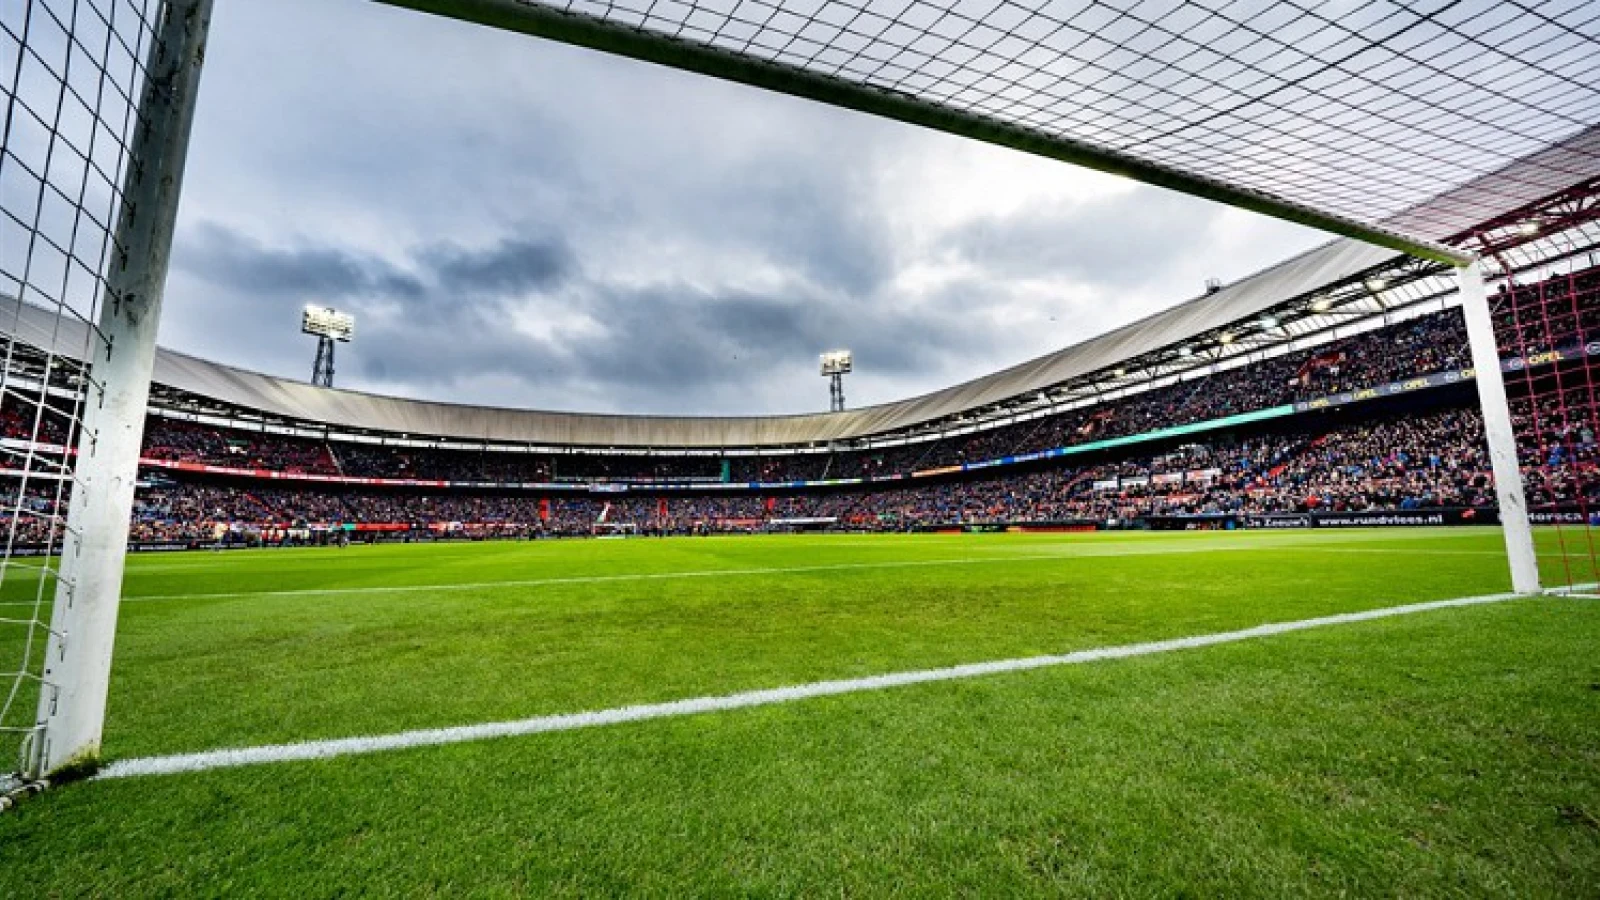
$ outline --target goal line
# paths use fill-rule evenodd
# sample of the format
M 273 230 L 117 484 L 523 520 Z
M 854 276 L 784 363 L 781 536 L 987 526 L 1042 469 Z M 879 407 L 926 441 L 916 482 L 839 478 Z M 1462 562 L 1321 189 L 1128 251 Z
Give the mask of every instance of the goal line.
M 1063 654 L 1017 658 L 819 682 L 607 709 L 470 725 L 406 731 L 392 734 L 321 740 L 111 761 L 95 776 L 97 780 L 175 774 L 275 763 L 295 762 L 562 731 L 763 706 L 927 683 L 961 680 L 991 675 L 1144 656 L 1258 639 L 1293 632 L 1441 610 L 1525 599 L 1530 595 L 1503 593 L 1415 603 L 1262 625 L 1237 630 L 1081 650 Z

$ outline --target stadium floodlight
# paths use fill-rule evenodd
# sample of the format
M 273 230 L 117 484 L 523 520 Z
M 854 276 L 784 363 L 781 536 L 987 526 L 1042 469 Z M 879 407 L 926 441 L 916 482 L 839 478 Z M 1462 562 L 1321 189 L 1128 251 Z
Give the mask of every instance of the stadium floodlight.
M 1309 308 L 1314 312 L 1325 312 L 1331 307 L 1332 303 L 1331 299 L 1326 296 L 1319 296 L 1312 301 Z
M 1387 279 L 1381 276 L 1372 276 L 1364 280 L 1365 287 L 1372 293 L 1376 293 L 1384 289 L 1388 283 Z
M 848 350 L 835 350 L 825 352 L 820 355 L 820 374 L 830 379 L 830 412 L 842 412 L 845 407 L 843 388 L 843 376 L 853 371 L 853 353 Z
M 1260 327 L 1263 329 L 1270 329 L 1275 328 L 1279 325 L 1279 321 L 1277 317 L 1270 314 L 1262 316 L 1259 320 Z
M 1530 236 L 1537 235 L 1541 229 L 1541 223 L 1537 220 L 1530 219 L 1519 224 L 1518 231 L 1522 236 Z
M 301 328 L 303 333 L 318 337 L 318 347 L 313 371 L 312 384 L 332 388 L 334 372 L 334 342 L 348 342 L 353 338 L 354 316 L 329 308 L 307 305 L 303 311 Z
M 328 308 L 309 305 L 304 308 L 302 319 L 302 333 L 347 342 L 353 338 L 354 322 L 353 316 Z

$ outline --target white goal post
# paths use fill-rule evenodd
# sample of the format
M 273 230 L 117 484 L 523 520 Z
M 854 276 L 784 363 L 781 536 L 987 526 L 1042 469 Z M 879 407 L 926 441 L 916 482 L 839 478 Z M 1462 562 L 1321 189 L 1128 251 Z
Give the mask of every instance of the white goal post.
M 156 347 L 156 338 L 208 26 L 213 0 L 165 0 L 148 51 L 138 113 L 142 124 L 131 140 L 114 243 L 120 250 L 110 261 L 97 323 L 105 349 L 88 362 L 87 393 L 74 473 L 76 481 L 68 512 L 39 696 L 39 730 L 23 772 L 34 777 L 95 765 L 99 756 L 132 504 Z
M 1457 268 L 1458 288 L 1466 326 L 1495 484 L 1501 525 L 1507 550 L 1514 592 L 1522 595 L 1540 591 L 1540 579 L 1514 429 L 1480 262 L 1475 261 Z

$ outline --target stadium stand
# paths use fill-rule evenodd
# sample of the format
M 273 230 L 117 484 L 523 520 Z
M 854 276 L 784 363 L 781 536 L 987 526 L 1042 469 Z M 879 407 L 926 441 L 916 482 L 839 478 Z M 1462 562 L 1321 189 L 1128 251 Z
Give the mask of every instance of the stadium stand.
M 832 518 L 842 527 L 882 531 L 959 524 L 1133 520 L 1154 516 L 1491 507 L 1492 493 L 1478 415 L 1469 409 L 1443 409 L 1419 415 L 1411 413 L 1346 424 L 1325 432 L 1296 428 L 1250 437 L 1230 436 L 1153 455 L 1133 456 L 1084 468 L 1070 467 L 885 490 L 730 496 L 620 496 L 615 498 L 431 493 L 319 488 L 291 489 L 171 482 L 142 491 L 137 512 L 140 539 L 203 540 L 213 535 L 217 523 L 246 526 L 242 533 L 342 524 L 403 525 L 421 535 L 455 532 L 526 536 L 587 534 L 608 507 L 610 520 L 633 522 L 649 532 L 746 531 L 782 525 L 788 519 Z M 1548 468 L 1574 484 L 1577 470 L 1562 459 Z
M 1308 348 L 1096 404 L 965 434 L 880 447 L 780 453 L 509 452 L 366 444 L 212 425 L 161 414 L 149 417 L 144 453 L 148 483 L 139 491 L 132 540 L 138 543 L 287 542 L 317 540 L 348 527 L 371 537 L 586 535 L 600 523 L 631 523 L 647 533 L 729 532 L 807 526 L 884 530 L 1001 524 L 1107 525 L 1196 524 L 1262 515 L 1491 508 L 1495 502 L 1475 399 L 1462 373 L 1470 367 L 1460 310 L 1447 308 Z M 1600 268 L 1590 267 L 1499 291 L 1497 329 L 1508 370 L 1530 500 L 1536 510 L 1586 510 L 1599 496 L 1596 393 L 1587 354 L 1600 335 Z M 5 499 L 23 510 L 19 542 L 42 541 L 58 509 L 52 492 L 36 484 Z M 65 424 L 47 421 L 39 432 L 23 414 L 36 406 L 7 396 L 0 406 L 0 429 L 13 445 L 31 433 L 65 438 Z M 1350 402 L 1376 386 L 1448 375 L 1397 402 Z M 1281 411 L 1265 424 L 1208 424 L 1265 410 Z M 1117 448 L 1062 456 L 1059 451 L 1144 436 Z M 1161 431 L 1196 425 L 1193 434 L 1162 439 Z
M 154 417 L 147 427 L 146 458 L 251 469 L 339 476 L 477 482 L 780 482 L 848 478 L 886 478 L 922 470 L 1036 452 L 1200 422 L 1435 373 L 1458 371 L 1470 367 L 1460 311 L 1449 309 L 1368 332 L 1321 347 L 1151 390 L 1122 402 L 1080 409 L 966 435 L 863 450 L 777 455 L 687 456 L 473 452 L 440 449 L 379 447 L 250 434 Z M 1592 271 L 1523 289 L 1544 293 L 1554 326 L 1522 327 L 1528 335 L 1564 334 L 1575 347 L 1600 334 L 1600 307 L 1595 301 L 1597 275 Z M 1548 342 L 1530 342 L 1509 319 L 1502 322 L 1502 352 L 1507 358 L 1549 352 Z M 5 422 L 7 435 L 26 433 L 27 422 Z
M 947 440 L 934 440 L 896 447 L 821 454 L 729 457 L 731 482 L 775 482 L 847 477 L 879 477 L 1078 444 L 1093 439 L 1124 436 L 1213 419 L 1428 373 L 1465 368 L 1465 332 L 1455 309 L 1364 334 L 1332 347 L 1150 390 L 1127 402 L 1075 411 Z M 629 480 L 636 481 L 721 481 L 721 459 L 713 457 L 609 456 L 601 454 L 520 454 L 330 445 L 284 438 L 268 439 L 156 417 L 147 425 L 147 458 L 317 474 L 487 482 Z

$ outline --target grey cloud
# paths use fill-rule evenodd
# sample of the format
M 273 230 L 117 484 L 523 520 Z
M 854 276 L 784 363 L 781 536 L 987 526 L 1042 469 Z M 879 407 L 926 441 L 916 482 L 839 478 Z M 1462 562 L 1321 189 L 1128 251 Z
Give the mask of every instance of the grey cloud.
M 575 264 L 570 249 L 560 242 L 516 238 L 505 240 L 487 250 L 475 250 L 446 243 L 426 248 L 417 254 L 417 260 L 428 267 L 434 280 L 442 287 L 465 292 L 495 294 L 515 294 L 554 286 L 570 274 Z
M 411 306 L 428 306 L 417 301 L 434 300 L 442 293 L 464 293 L 511 297 L 527 291 L 555 287 L 571 273 L 575 265 L 570 249 L 562 241 L 509 238 L 484 249 L 440 242 L 400 254 L 406 263 L 401 266 L 384 257 L 329 246 L 298 243 L 272 248 L 238 231 L 217 223 L 207 223 L 180 233 L 175 266 L 213 285 L 256 294 L 364 302 L 398 301 Z
M 181 235 L 175 264 L 204 281 L 267 295 L 333 300 L 365 296 L 416 297 L 423 295 L 424 285 L 416 278 L 380 258 L 321 245 L 297 245 L 272 248 L 225 226 L 207 223 Z
M 793 289 L 766 294 L 732 286 L 702 288 L 669 278 L 643 285 L 616 284 L 581 271 L 561 241 L 507 240 L 484 249 L 435 244 L 403 255 L 404 265 L 347 251 L 272 249 L 217 224 L 185 245 L 183 270 L 204 277 L 221 298 L 261 295 L 261 284 L 280 284 L 271 294 L 292 302 L 302 295 L 283 286 L 316 284 L 328 300 L 341 301 L 358 314 L 358 342 L 345 350 L 345 369 L 381 383 L 401 383 L 432 396 L 449 396 L 457 386 L 490 377 L 520 384 L 544 406 L 571 407 L 573 397 L 598 397 L 610 408 L 681 412 L 700 409 L 696 397 L 734 394 L 812 366 L 817 351 L 839 344 L 850 346 L 882 376 L 913 375 L 937 369 L 948 356 L 990 350 L 1005 345 L 1004 327 L 975 321 L 968 313 L 974 296 L 963 288 L 912 306 L 853 302 L 850 297 L 826 293 L 796 273 Z M 581 320 L 595 327 L 541 337 L 512 327 L 518 314 L 561 324 Z M 261 334 L 287 332 L 288 310 L 269 312 L 259 303 L 251 314 Z M 372 284 L 403 283 L 406 288 L 391 295 L 369 293 Z
M 696 204 L 672 212 L 673 218 L 692 227 L 697 219 L 748 247 L 756 248 L 790 266 L 817 284 L 861 297 L 879 288 L 893 273 L 893 254 L 889 236 L 872 211 L 850 201 L 868 192 L 870 181 L 861 171 L 839 171 L 824 161 L 792 157 L 782 160 L 787 171 L 775 170 L 770 161 L 752 161 L 727 177 L 726 192 L 713 204 Z
M 275 305 L 273 325 L 262 321 L 262 335 L 282 331 L 292 305 L 311 300 L 336 304 L 357 313 L 362 340 L 381 350 L 391 343 L 420 365 L 449 362 L 449 347 L 461 348 L 480 365 L 494 366 L 525 359 L 526 347 L 511 339 L 497 305 L 532 291 L 557 287 L 575 268 L 569 247 L 557 240 L 507 239 L 484 249 L 436 243 L 400 254 L 404 265 L 374 255 L 327 247 L 269 247 L 227 226 L 209 223 L 181 234 L 174 266 L 182 273 L 203 281 L 216 297 L 254 298 L 253 313 Z M 406 372 L 377 354 L 363 354 L 374 373 Z
M 638 412 L 755 413 L 816 409 L 824 400 L 814 354 L 837 344 L 851 347 L 862 363 L 851 389 L 854 403 L 929 390 L 1085 337 L 1136 302 L 1140 311 L 1194 292 L 1171 284 L 1207 246 L 1197 236 L 1216 220 L 1212 207 L 1147 190 L 1063 208 L 1033 206 L 913 239 L 895 229 L 906 208 L 941 209 L 940 192 L 961 186 L 918 182 L 920 207 L 883 189 L 925 169 L 964 178 L 966 166 L 995 164 L 967 143 L 817 105 L 356 0 L 237 0 L 216 11 L 161 339 L 178 349 L 269 372 L 305 378 L 312 352 L 294 326 L 301 303 L 323 301 L 358 313 L 357 341 L 340 349 L 339 385 L 457 401 Z M 1237 274 L 1314 239 L 1285 226 L 1271 248 L 1233 267 Z M 1040 294 L 1044 282 L 1078 288 L 1076 304 Z M 907 288 L 903 274 L 920 268 L 941 273 Z M 1081 299 L 1105 289 L 1130 306 Z
M 1200 237 L 1221 218 L 1222 209 L 1165 191 L 1140 190 L 1053 209 L 1025 209 L 1010 215 L 984 218 L 970 223 L 949 236 L 946 251 L 1000 275 L 1065 277 L 1116 288 L 1160 281 L 1181 257 L 1202 243 Z
M 639 292 L 598 291 L 584 311 L 608 325 L 605 335 L 576 342 L 568 348 L 578 369 L 626 389 L 649 387 L 667 380 L 685 389 L 719 382 L 738 383 L 769 376 L 773 369 L 793 366 L 814 367 L 817 352 L 838 345 L 849 346 L 880 375 L 926 371 L 951 351 L 974 350 L 995 339 L 963 319 L 959 306 L 895 311 L 871 303 L 856 305 L 825 297 L 777 297 L 734 290 L 712 294 L 665 283 Z

